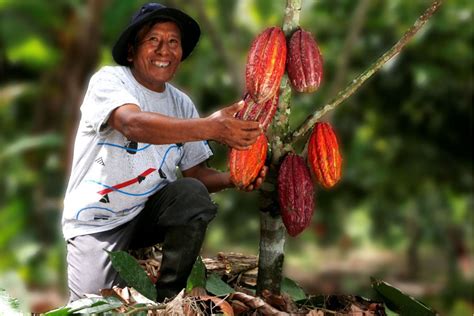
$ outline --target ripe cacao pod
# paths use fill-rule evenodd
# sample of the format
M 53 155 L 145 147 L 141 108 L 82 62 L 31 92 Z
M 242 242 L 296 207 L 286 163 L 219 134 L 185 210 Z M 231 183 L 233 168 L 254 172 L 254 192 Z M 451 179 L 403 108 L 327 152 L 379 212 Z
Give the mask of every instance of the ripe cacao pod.
M 284 159 L 280 167 L 278 177 L 278 196 L 282 219 L 289 235 L 294 237 L 300 233 L 310 225 L 314 207 L 314 189 L 313 184 L 309 170 L 303 158 L 290 152 Z
M 323 60 L 316 42 L 310 33 L 299 28 L 298 30 L 294 32 L 289 41 L 287 64 L 287 71 L 290 82 L 294 90 L 301 92 L 314 92 L 319 86 L 322 79 L 323 71 Z
M 266 29 L 254 39 L 248 54 L 246 68 L 246 87 L 249 94 L 256 103 L 260 104 L 270 99 L 279 89 L 281 79 L 285 71 L 286 53 L 287 52 L 285 35 L 279 27 L 272 27 Z
M 278 90 L 269 100 L 260 104 L 255 103 L 248 93 L 244 99 L 244 107 L 237 113 L 236 117 L 240 119 L 247 120 L 252 120 L 257 121 L 261 124 L 265 131 L 270 124 L 276 112 L 278 106 L 279 96 Z
M 326 122 L 317 122 L 309 139 L 308 150 L 308 162 L 318 181 L 324 188 L 331 188 L 341 179 L 342 159 L 340 152 L 337 138 L 330 124 Z
M 243 189 L 251 184 L 257 177 L 263 166 L 264 166 L 268 147 L 266 136 L 262 133 L 257 139 L 257 140 L 248 150 L 239 150 L 232 148 L 229 155 L 229 165 L 231 180 L 238 189 Z

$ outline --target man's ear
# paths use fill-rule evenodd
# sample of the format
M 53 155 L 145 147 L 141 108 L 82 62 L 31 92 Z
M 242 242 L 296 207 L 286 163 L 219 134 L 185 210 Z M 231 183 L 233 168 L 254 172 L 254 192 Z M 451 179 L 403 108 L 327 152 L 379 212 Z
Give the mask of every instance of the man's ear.
M 133 62 L 134 50 L 133 46 L 129 44 L 128 47 L 127 57 L 127 61 L 131 63 Z

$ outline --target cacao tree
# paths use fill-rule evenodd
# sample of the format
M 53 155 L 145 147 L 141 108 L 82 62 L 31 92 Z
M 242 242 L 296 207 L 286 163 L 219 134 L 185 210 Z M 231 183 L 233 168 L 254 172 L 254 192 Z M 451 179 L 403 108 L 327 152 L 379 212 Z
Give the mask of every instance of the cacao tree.
M 310 222 L 314 206 L 312 187 L 308 185 L 309 173 L 305 161 L 307 159 L 315 178 L 324 188 L 332 188 L 341 177 L 341 160 L 336 135 L 328 123 L 317 123 L 323 116 L 332 111 L 355 92 L 359 87 L 402 49 L 438 9 L 443 1 L 434 1 L 395 45 L 379 58 L 364 72 L 355 79 L 331 101 L 312 114 L 296 129 L 290 130 L 291 101 L 293 92 L 314 92 L 319 87 L 323 72 L 323 62 L 316 42 L 309 31 L 302 30 L 299 24 L 302 0 L 287 0 L 282 30 L 278 27 L 271 27 L 265 30 L 254 40 L 248 54 L 246 74 L 246 86 L 248 95 L 245 100 L 246 106 L 237 116 L 243 119 L 252 119 L 267 123 L 273 114 L 273 105 L 278 103 L 271 127 L 267 132 L 270 152 L 268 176 L 260 192 L 260 238 L 257 295 L 266 290 L 279 295 L 282 275 L 286 229 L 292 237 L 301 232 Z M 246 151 L 230 151 L 230 168 L 233 182 L 239 187 L 246 187 L 256 176 L 264 161 L 262 153 L 267 147 L 259 142 Z M 308 143 L 303 149 L 300 157 L 296 152 L 298 142 L 305 142 L 308 134 L 314 129 Z

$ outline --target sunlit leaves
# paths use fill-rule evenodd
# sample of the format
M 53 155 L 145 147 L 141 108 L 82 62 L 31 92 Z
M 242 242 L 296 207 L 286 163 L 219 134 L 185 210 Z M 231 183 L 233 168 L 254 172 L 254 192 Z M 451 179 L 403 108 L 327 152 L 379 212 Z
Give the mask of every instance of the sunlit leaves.
M 55 51 L 46 45 L 40 38 L 36 37 L 31 37 L 16 45 L 12 47 L 7 50 L 7 58 L 13 63 L 21 63 L 28 67 L 38 69 L 42 69 L 47 68 L 57 63 L 58 57 Z

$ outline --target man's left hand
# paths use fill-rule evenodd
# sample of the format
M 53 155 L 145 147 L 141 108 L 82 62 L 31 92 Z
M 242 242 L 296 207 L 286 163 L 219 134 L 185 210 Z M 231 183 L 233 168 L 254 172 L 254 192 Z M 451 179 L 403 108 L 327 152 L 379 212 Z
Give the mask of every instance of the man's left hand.
M 265 178 L 268 171 L 268 167 L 267 166 L 263 166 L 259 174 L 252 184 L 242 189 L 244 191 L 249 192 L 259 189 L 263 183 Z

